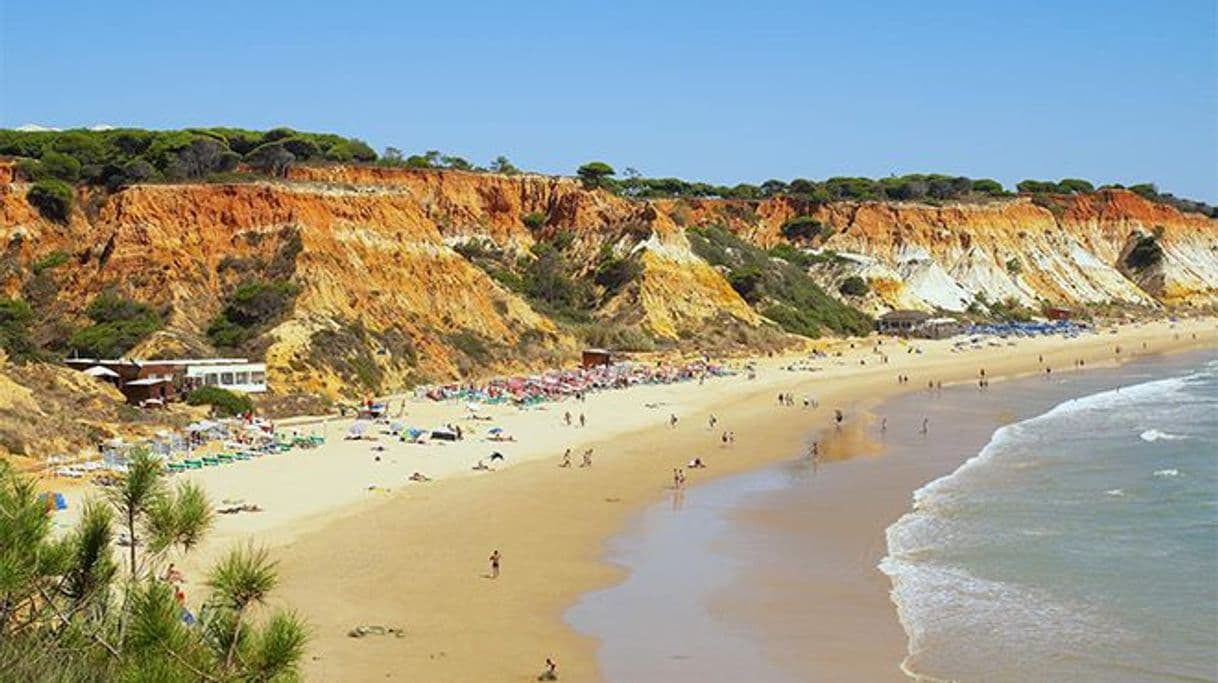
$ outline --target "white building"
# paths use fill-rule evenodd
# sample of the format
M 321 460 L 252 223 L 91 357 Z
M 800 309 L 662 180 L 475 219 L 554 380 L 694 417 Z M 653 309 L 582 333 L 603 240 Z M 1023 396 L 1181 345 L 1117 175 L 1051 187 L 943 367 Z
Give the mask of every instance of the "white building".
M 186 368 L 186 377 L 201 386 L 213 386 L 225 389 L 247 393 L 263 393 L 267 391 L 266 374 L 266 364 L 246 362 L 242 359 L 191 360 Z

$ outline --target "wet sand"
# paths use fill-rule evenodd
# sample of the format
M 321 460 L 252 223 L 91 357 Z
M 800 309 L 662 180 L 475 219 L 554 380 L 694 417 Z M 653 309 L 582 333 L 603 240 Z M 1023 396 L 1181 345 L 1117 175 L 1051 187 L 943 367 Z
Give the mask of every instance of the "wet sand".
M 1029 378 L 1006 382 L 983 393 L 967 385 L 898 396 L 875 407 L 873 422 L 856 432 L 830 430 L 821 437 L 837 452 L 861 456 L 814 466 L 806 457 L 693 488 L 653 506 L 609 544 L 608 558 L 627 567 L 631 575 L 624 583 L 586 596 L 566 614 L 576 629 L 601 638 L 600 660 L 609 681 L 701 681 L 714 672 L 719 680 L 752 680 L 758 683 L 908 681 L 899 667 L 906 654 L 906 637 L 889 596 L 891 583 L 876 566 L 886 553 L 886 529 L 909 510 L 912 491 L 952 471 L 979 452 L 999 426 L 1042 413 L 1065 400 L 1190 370 L 1214 354 L 1210 352 L 1140 359 L 1128 365 L 1055 379 Z M 922 417 L 930 418 L 930 434 L 920 434 Z

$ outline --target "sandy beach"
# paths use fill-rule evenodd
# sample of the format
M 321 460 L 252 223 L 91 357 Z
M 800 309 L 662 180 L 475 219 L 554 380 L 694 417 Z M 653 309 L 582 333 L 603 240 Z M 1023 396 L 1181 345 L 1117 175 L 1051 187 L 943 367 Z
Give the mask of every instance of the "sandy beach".
M 755 468 L 793 456 L 832 421 L 834 408 L 843 409 L 847 429 L 878 401 L 901 391 L 924 389 L 929 381 L 974 383 L 982 367 L 990 379 L 1072 370 L 1080 358 L 1089 369 L 1147 354 L 1218 345 L 1218 330 L 1209 319 L 1130 326 L 1069 340 L 1042 337 L 952 353 L 950 341 L 883 342 L 886 365 L 866 341 L 836 343 L 842 355 L 805 362 L 818 371 L 789 371 L 793 358 L 759 359 L 756 380 L 743 375 L 675 385 L 637 387 L 531 409 L 488 407 L 489 422 L 462 421 L 463 404 L 407 401 L 405 422 L 428 426 L 457 422 L 471 435 L 456 444 L 411 445 L 384 436 L 378 443 L 342 440 L 350 420 L 295 427 L 325 432 L 325 446 L 189 474 L 205 484 L 214 501 L 241 500 L 260 505 L 265 512 L 220 517 L 213 537 L 186 562 L 188 581 L 220 550 L 249 538 L 272 547 L 284 577 L 278 599 L 296 608 L 311 624 L 314 637 L 305 671 L 309 680 L 534 681 L 548 656 L 557 660 L 562 680 L 601 681 L 594 640 L 578 634 L 563 621 L 563 613 L 583 594 L 621 580 L 621 570 L 603 562 L 605 539 L 620 531 L 630 516 L 665 495 L 673 469 L 701 456 L 710 468 L 690 472 L 690 484 Z M 905 644 L 881 578 L 868 577 L 856 588 L 867 597 L 843 626 L 837 671 L 864 671 L 876 661 L 900 662 Z M 912 491 L 904 484 L 873 491 L 885 509 L 904 510 Z M 348 638 L 347 631 L 362 624 L 405 628 L 405 637 Z M 847 522 L 824 530 L 844 537 L 876 532 L 871 522 Z M 473 472 L 471 466 L 496 450 L 508 458 L 492 472 Z M 497 444 L 482 438 L 489 425 L 500 426 L 517 441 Z M 497 548 L 503 555 L 501 577 L 490 580 L 487 557 Z M 847 444 L 826 450 L 826 460 L 854 456 L 859 449 Z M 566 410 L 587 415 L 586 428 L 564 426 Z M 820 400 L 818 410 L 803 410 L 799 400 L 807 394 Z M 777 406 L 780 391 L 796 394 L 795 407 Z M 579 468 L 580 453 L 593 448 L 593 467 Z M 557 466 L 564 449 L 572 448 L 574 467 Z M 852 631 L 872 631 L 868 623 L 883 624 L 883 639 Z M 720 433 L 735 431 L 735 446 L 721 448 Z M 406 480 L 416 470 L 436 479 L 424 484 Z M 712 412 L 720 422 L 714 431 L 706 423 Z M 910 376 L 908 385 L 897 385 L 898 373 Z M 677 428 L 668 427 L 669 415 L 679 416 Z

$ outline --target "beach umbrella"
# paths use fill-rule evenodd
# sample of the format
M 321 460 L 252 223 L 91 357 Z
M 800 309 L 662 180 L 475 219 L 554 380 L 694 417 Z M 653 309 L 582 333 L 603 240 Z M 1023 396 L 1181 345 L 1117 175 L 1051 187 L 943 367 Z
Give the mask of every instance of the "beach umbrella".
M 347 432 L 352 435 L 363 435 L 366 431 L 369 425 L 365 422 L 358 421 L 353 423 Z
M 499 427 L 494 427 L 490 429 L 489 428 L 488 433 L 493 434 L 499 434 L 503 432 L 503 428 Z

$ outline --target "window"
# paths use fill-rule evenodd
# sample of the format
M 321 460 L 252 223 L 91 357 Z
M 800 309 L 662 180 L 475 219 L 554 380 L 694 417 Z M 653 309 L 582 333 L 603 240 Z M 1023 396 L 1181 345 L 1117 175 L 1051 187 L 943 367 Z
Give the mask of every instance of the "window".
M 253 371 L 252 374 L 252 383 L 256 384 L 260 384 L 265 383 L 265 372 L 259 371 Z
M 226 386 L 230 386 L 234 384 L 234 378 L 233 374 L 230 370 L 229 372 L 222 372 L 220 375 L 220 384 Z
M 218 377 L 216 373 L 209 373 L 205 375 L 205 381 L 206 385 L 211 386 L 218 386 Z
M 236 372 L 236 383 L 240 385 L 244 385 L 249 383 L 249 372 Z

